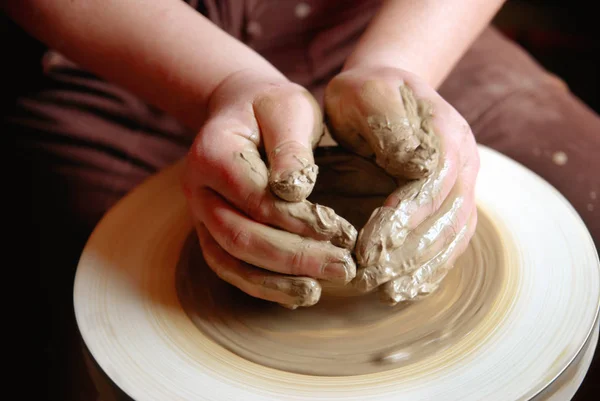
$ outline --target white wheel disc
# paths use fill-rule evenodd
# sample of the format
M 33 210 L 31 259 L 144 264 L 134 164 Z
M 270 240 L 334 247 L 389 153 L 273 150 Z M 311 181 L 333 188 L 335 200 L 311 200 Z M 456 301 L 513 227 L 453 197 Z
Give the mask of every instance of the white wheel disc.
M 501 228 L 505 250 L 511 264 L 507 285 L 489 316 L 457 343 L 411 366 L 366 375 L 331 377 L 291 373 L 260 365 L 236 355 L 213 341 L 194 324 L 179 302 L 175 284 L 176 269 L 182 248 L 192 228 L 179 183 L 180 163 L 167 169 L 142 184 L 111 210 L 99 224 L 86 245 L 78 266 L 74 294 L 77 321 L 84 341 L 97 364 L 120 390 L 135 400 L 337 400 L 468 400 L 505 401 L 531 399 L 556 379 L 578 355 L 595 328 L 600 301 L 600 265 L 596 249 L 586 228 L 569 203 L 550 185 L 520 165 L 492 150 L 480 146 L 481 166 L 477 186 L 477 203 Z

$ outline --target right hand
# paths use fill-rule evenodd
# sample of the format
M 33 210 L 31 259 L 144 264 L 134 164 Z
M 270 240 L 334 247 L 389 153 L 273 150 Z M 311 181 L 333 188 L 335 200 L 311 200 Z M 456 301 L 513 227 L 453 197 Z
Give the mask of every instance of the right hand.
M 227 78 L 211 95 L 207 119 L 197 135 L 187 157 L 183 177 L 183 186 L 206 262 L 219 277 L 252 296 L 275 302 L 290 308 L 314 305 L 321 296 L 320 279 L 345 284 L 354 278 L 356 269 L 351 253 L 357 237 L 356 229 L 329 208 L 313 204 L 306 200 L 313 188 L 317 173 L 312 151 L 323 134 L 322 115 L 317 103 L 305 88 L 280 78 L 272 78 L 250 71 L 241 71 Z
M 466 249 L 475 232 L 477 221 L 475 186 L 480 164 L 475 138 L 466 120 L 422 78 L 408 71 L 386 66 L 372 66 L 345 70 L 334 78 L 326 89 L 324 103 L 332 136 L 345 148 L 372 161 L 394 178 L 398 186 L 373 213 L 359 233 L 355 252 L 358 269 L 353 285 L 364 293 L 377 290 L 384 301 L 392 305 L 404 301 L 417 299 L 436 290 L 457 259 Z

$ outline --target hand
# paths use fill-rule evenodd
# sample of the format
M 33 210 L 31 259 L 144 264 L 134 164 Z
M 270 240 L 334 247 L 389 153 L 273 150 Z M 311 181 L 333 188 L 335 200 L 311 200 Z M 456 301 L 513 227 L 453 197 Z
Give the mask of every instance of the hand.
M 391 176 L 395 178 L 398 186 L 374 212 L 359 234 L 355 250 L 358 269 L 353 285 L 361 291 L 378 290 L 384 300 L 392 304 L 412 299 L 435 290 L 457 258 L 466 248 L 475 230 L 477 219 L 474 189 L 479 166 L 479 158 L 475 140 L 466 121 L 430 87 L 413 74 L 394 68 L 369 68 L 346 70 L 332 80 L 326 89 L 325 102 L 326 118 L 332 135 L 340 145 L 364 157 L 371 158 Z
M 318 104 L 304 88 L 280 78 L 272 78 L 250 71 L 241 71 L 227 78 L 210 97 L 208 119 L 199 132 L 187 157 L 183 178 L 183 187 L 196 225 L 196 229 L 206 262 L 219 277 L 252 296 L 279 303 L 290 308 L 314 305 L 322 295 L 319 279 L 346 284 L 355 276 L 356 270 L 350 251 L 355 245 L 357 232 L 347 221 L 337 216 L 332 209 L 313 204 L 305 200 L 312 190 L 318 171 L 312 152 L 323 133 L 322 115 Z

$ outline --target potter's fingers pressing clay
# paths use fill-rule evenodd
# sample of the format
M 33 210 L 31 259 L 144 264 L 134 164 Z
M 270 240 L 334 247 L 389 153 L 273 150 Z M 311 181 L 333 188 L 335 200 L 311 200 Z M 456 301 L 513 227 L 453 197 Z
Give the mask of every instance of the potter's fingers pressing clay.
M 464 200 L 464 189 L 458 183 L 461 169 L 453 135 L 461 133 L 448 132 L 440 137 L 435 131 L 433 102 L 417 98 L 409 83 L 403 81 L 396 89 L 387 79 L 365 81 L 360 88 L 360 93 L 346 123 L 340 123 L 339 115 L 332 118 L 336 136 L 344 144 L 358 144 L 360 153 L 365 154 L 364 145 L 368 145 L 377 164 L 390 176 L 396 179 L 397 188 L 387 197 L 383 205 L 377 208 L 359 233 L 355 253 L 359 269 L 352 285 L 362 292 L 367 292 L 393 279 L 405 276 L 411 279 L 413 273 L 420 277 L 419 288 L 437 288 L 437 274 L 423 274 L 431 266 L 430 260 L 455 240 L 465 224 L 473 204 Z M 407 279 L 398 279 L 395 286 L 402 286 Z M 443 125 L 452 124 L 450 131 L 454 128 L 453 117 Z M 360 136 L 363 143 L 353 136 Z
M 269 164 L 269 181 L 270 187 L 274 194 L 286 201 L 295 202 L 305 200 L 310 194 L 316 181 L 318 168 L 314 162 L 312 150 L 315 143 L 323 134 L 323 119 L 319 106 L 309 93 L 294 86 L 283 88 L 276 88 L 258 97 L 253 103 L 253 108 L 263 139 L 265 150 Z
M 440 285 L 442 281 L 446 276 L 458 257 L 466 250 L 470 240 L 474 234 L 477 222 L 477 212 L 475 209 L 466 224 L 446 247 L 428 261 L 409 274 L 398 277 L 385 283 L 378 289 L 381 299 L 386 303 L 394 305 L 400 302 L 411 300 L 415 300 L 422 296 L 427 295 L 435 291 Z
M 357 230 L 349 222 L 337 215 L 332 208 L 309 202 L 305 200 L 300 202 L 276 202 L 275 206 L 284 214 L 299 221 L 311 231 L 307 234 L 315 239 L 330 241 L 333 245 L 348 249 L 353 250 L 356 242 L 357 234 Z
M 432 127 L 433 109 L 429 102 L 416 98 L 412 89 L 407 83 L 398 79 L 393 82 L 384 78 L 364 81 L 357 85 L 341 82 L 333 83 L 326 96 L 329 129 L 333 138 L 341 145 L 363 156 L 371 158 L 390 175 L 395 178 L 416 179 L 426 177 L 437 168 L 440 159 L 439 139 L 435 134 Z
M 296 165 L 282 172 L 276 172 L 272 171 L 271 177 L 269 181 L 271 190 L 280 198 L 291 202 L 297 202 L 306 198 L 312 190 L 317 178 L 318 168 L 315 164 L 310 162 L 307 158 L 297 156 L 294 152 L 286 152 L 288 155 L 292 153 L 292 158 L 296 160 Z M 280 151 L 276 149 L 275 152 Z
M 404 208 L 381 207 L 377 210 L 362 231 L 358 243 L 357 255 L 360 268 L 354 281 L 354 285 L 362 291 L 369 291 L 382 284 L 397 277 L 411 274 L 444 249 L 458 234 L 466 223 L 472 210 L 475 206 L 469 192 L 464 189 L 460 178 L 440 207 L 421 224 L 411 230 L 402 213 Z
M 306 277 L 298 277 L 281 275 L 256 268 L 232 257 L 220 247 L 203 225 L 197 224 L 196 229 L 204 258 L 207 264 L 216 274 L 221 279 L 251 296 L 265 300 L 278 303 L 290 309 L 305 306 L 311 306 L 318 302 L 321 295 L 321 287 L 317 280 Z
M 255 221 L 295 234 L 322 241 L 328 241 L 337 246 L 353 249 L 358 232 L 352 225 L 329 208 L 312 204 L 306 201 L 290 202 L 280 199 L 269 190 L 267 167 L 258 150 L 246 144 L 246 148 L 233 152 L 227 149 L 213 147 L 202 155 L 209 159 L 212 166 L 211 174 L 202 174 L 206 167 L 186 169 L 186 185 L 206 186 L 212 188 L 226 199 L 228 203 L 240 210 Z M 193 199 L 198 197 L 198 191 L 188 190 L 192 203 L 201 203 L 201 199 Z M 189 178 L 192 174 L 202 175 L 198 179 Z M 232 138 L 239 141 L 240 137 Z
M 262 179 L 247 180 L 237 186 L 242 193 L 237 197 L 246 200 L 244 209 L 249 216 L 259 222 L 273 226 L 292 233 L 323 241 L 330 241 L 334 245 L 353 250 L 357 235 L 357 230 L 348 222 L 336 214 L 334 210 L 328 207 L 313 204 L 305 200 L 294 202 L 288 202 L 271 193 L 267 187 L 267 168 L 257 152 L 247 152 L 239 152 L 238 160 L 240 167 L 245 168 L 251 177 L 259 175 Z
M 395 369 L 410 371 L 419 362 L 429 367 L 434 356 L 448 347 L 458 345 L 478 327 L 485 333 L 496 330 L 496 321 L 504 318 L 503 305 L 509 303 L 517 286 L 508 285 L 515 272 L 509 260 L 515 251 L 494 222 L 493 217 L 482 211 L 477 228 L 477 234 L 455 268 L 448 270 L 448 274 L 435 292 L 406 308 L 390 308 L 380 300 L 381 293 L 358 294 L 354 292 L 339 294 L 338 289 L 345 291 L 348 287 L 328 289 L 326 283 L 322 283 L 322 293 L 317 303 L 310 307 L 298 308 L 292 314 L 275 304 L 252 297 L 220 280 L 206 264 L 198 249 L 196 237 L 191 236 L 182 249 L 177 278 L 179 299 L 195 325 L 213 341 L 234 353 L 255 363 L 283 371 L 311 375 L 326 375 L 328 380 L 337 380 L 331 376 L 370 374 Z M 361 202 L 354 202 L 357 210 L 367 218 L 372 209 Z M 348 196 L 340 196 L 330 205 L 337 210 L 338 203 L 348 203 Z M 469 349 L 461 345 L 456 349 L 470 353 Z M 427 290 L 422 285 L 419 290 Z
M 349 250 L 337 247 L 328 242 L 309 239 L 304 237 L 261 224 L 249 219 L 226 203 L 220 196 L 210 190 L 203 190 L 203 195 L 199 204 L 197 220 L 203 223 L 213 237 L 222 248 L 234 257 L 254 266 L 275 272 L 299 276 L 304 276 L 344 284 L 353 278 L 356 273 L 356 268 Z
M 438 165 L 439 158 L 438 139 L 433 131 L 431 123 L 432 115 L 432 108 L 428 103 L 416 99 L 411 89 L 406 84 L 401 84 L 399 88 L 402 106 L 395 109 L 395 113 L 380 114 L 376 112 L 367 116 L 366 120 L 368 127 L 368 137 L 376 157 L 376 162 L 392 176 L 413 179 L 423 178 L 431 174 Z M 371 95 L 368 88 L 365 92 L 366 96 L 377 96 L 377 90 L 375 86 Z

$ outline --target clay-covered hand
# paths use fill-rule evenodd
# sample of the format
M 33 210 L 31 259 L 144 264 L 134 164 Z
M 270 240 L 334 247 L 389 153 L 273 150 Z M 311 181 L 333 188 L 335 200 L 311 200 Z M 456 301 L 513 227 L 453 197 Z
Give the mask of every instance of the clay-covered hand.
M 370 158 L 396 180 L 398 188 L 388 196 L 382 206 L 376 209 L 359 233 L 355 250 L 358 269 L 353 284 L 362 291 L 378 290 L 385 301 L 392 304 L 417 298 L 436 289 L 457 258 L 466 248 L 474 233 L 477 217 L 474 189 L 479 166 L 479 156 L 474 138 L 467 122 L 432 88 L 413 74 L 394 68 L 366 68 L 345 71 L 333 79 L 326 89 L 325 106 L 328 128 L 339 144 L 362 156 Z
M 322 114 L 316 102 L 304 88 L 279 78 L 272 78 L 250 71 L 241 71 L 227 78 L 211 95 L 209 117 L 197 135 L 187 157 L 183 177 L 183 187 L 196 225 L 196 229 L 205 259 L 218 276 L 252 296 L 275 302 L 291 308 L 313 305 L 321 296 L 320 280 L 348 283 L 355 275 L 356 268 L 351 255 L 357 236 L 356 229 L 329 208 L 313 204 L 306 200 L 312 190 L 318 171 L 313 158 L 313 151 L 323 132 Z

